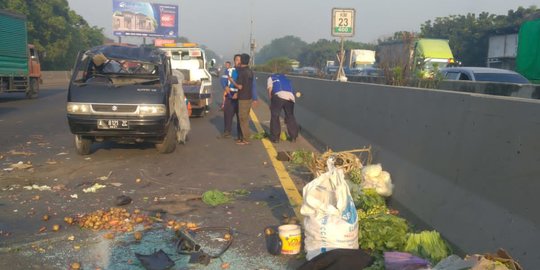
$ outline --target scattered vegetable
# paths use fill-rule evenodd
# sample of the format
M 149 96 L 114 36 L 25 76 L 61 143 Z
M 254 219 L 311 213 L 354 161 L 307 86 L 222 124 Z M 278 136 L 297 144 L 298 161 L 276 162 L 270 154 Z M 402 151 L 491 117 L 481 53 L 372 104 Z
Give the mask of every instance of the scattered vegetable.
M 290 155 L 290 160 L 293 164 L 300 165 L 306 165 L 310 164 L 313 160 L 314 156 L 313 152 L 304 150 L 295 150 L 297 151 L 293 151 Z
M 442 238 L 438 232 L 434 231 L 423 231 L 419 233 L 412 233 L 408 235 L 404 251 L 408 252 L 415 255 L 423 258 L 428 259 L 434 264 L 436 264 L 443 259 L 449 256 L 449 249 L 446 243 Z
M 369 215 L 359 219 L 359 242 L 360 248 L 368 250 L 376 251 L 397 250 L 401 250 L 405 244 L 407 235 L 409 228 L 405 219 L 392 215 L 384 213 L 379 213 L 381 214 Z
M 224 193 L 216 189 L 212 190 L 210 190 L 203 193 L 202 197 L 202 201 L 207 204 L 213 206 L 222 205 L 220 204 L 225 204 L 231 201 L 231 198 Z

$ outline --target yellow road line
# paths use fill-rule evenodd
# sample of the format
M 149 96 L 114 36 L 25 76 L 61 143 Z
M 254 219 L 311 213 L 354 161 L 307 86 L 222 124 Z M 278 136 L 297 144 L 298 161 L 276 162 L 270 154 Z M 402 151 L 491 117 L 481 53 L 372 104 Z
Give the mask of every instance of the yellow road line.
M 285 168 L 282 162 L 276 159 L 277 155 L 277 151 L 273 146 L 270 140 L 266 139 L 262 139 L 263 146 L 268 154 L 274 168 L 277 174 L 283 188 L 296 215 L 300 219 L 302 219 L 302 215 L 300 213 L 300 208 L 302 204 L 302 197 Z M 258 133 L 265 132 L 257 117 L 253 110 L 250 111 L 250 116 L 256 128 Z

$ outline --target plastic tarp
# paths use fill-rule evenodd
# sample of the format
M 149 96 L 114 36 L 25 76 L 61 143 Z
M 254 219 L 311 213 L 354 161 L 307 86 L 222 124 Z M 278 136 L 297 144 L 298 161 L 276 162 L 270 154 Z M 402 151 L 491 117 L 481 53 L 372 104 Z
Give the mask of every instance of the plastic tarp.
M 436 39 L 419 39 L 416 45 L 417 55 L 424 58 L 450 59 L 453 59 L 454 57 L 451 50 L 449 46 L 448 40 Z
M 540 19 L 523 23 L 519 31 L 518 50 L 518 55 L 516 61 L 516 68 L 518 72 L 531 81 L 540 81 Z
M 170 101 L 170 108 L 175 108 L 170 110 L 170 114 L 176 113 L 177 118 L 179 122 L 179 127 L 177 131 L 177 138 L 179 143 L 185 143 L 188 134 L 190 130 L 190 123 L 186 101 L 183 88 L 181 83 L 184 78 L 183 74 L 177 70 L 173 70 L 173 75 L 178 78 L 179 83 L 173 85 Z

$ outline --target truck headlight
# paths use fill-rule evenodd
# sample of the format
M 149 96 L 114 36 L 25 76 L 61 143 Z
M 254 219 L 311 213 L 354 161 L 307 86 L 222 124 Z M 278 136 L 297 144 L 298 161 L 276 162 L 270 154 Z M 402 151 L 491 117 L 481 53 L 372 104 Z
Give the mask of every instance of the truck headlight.
M 68 114 L 90 114 L 92 113 L 91 106 L 90 104 L 80 103 L 76 103 L 68 102 L 67 106 L 67 110 Z
M 165 115 L 166 113 L 166 109 L 164 105 L 139 105 L 138 110 L 140 116 L 158 116 Z

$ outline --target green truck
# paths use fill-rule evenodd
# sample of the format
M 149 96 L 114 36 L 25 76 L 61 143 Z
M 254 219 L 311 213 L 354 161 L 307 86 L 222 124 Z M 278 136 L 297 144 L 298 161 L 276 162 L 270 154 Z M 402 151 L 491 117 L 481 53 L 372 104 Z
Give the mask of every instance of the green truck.
M 39 91 L 39 85 L 41 78 L 41 71 L 38 54 L 34 46 L 28 43 L 27 33 L 26 16 L 0 9 L 0 93 L 5 92 L 24 92 L 28 98 L 36 98 Z
M 382 43 L 377 46 L 376 57 L 378 67 L 384 70 L 394 70 L 399 68 L 403 74 L 409 75 L 420 74 L 425 78 L 434 72 L 435 66 L 439 68 L 443 68 L 454 63 L 454 57 L 449 45 L 448 40 L 438 39 L 432 39 L 422 38 L 420 39 L 414 39 L 407 42 L 403 41 L 394 41 Z
M 531 82 L 536 84 L 540 84 L 540 19 L 524 22 L 520 28 L 518 39 L 518 49 L 516 63 L 516 71 L 521 74 Z

